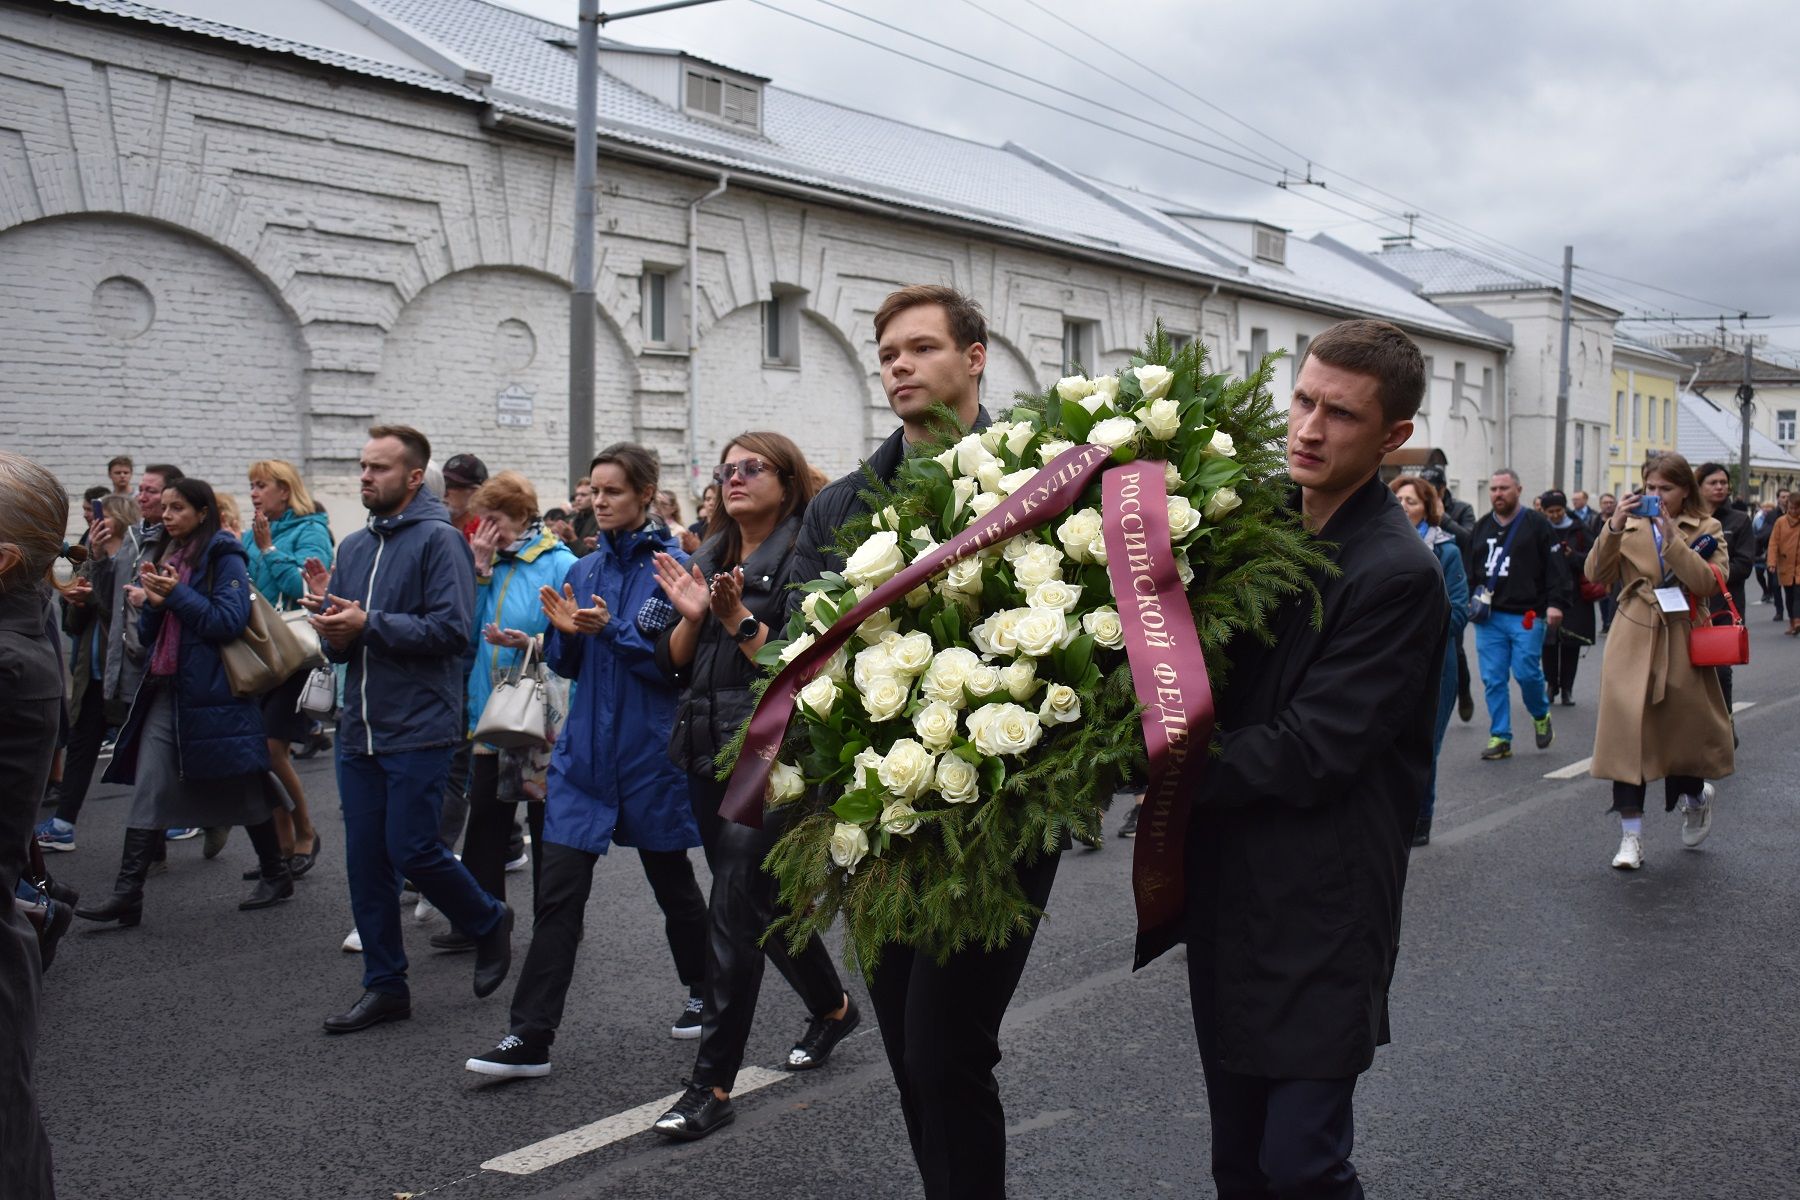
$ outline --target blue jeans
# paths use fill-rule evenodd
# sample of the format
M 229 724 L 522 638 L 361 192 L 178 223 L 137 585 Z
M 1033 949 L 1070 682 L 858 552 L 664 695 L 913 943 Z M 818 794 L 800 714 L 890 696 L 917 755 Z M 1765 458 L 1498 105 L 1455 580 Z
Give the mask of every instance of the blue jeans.
M 353 914 L 363 945 L 364 989 L 404 996 L 408 994 L 399 902 L 402 876 L 413 881 L 420 893 L 445 915 L 455 928 L 473 937 L 487 933 L 501 918 L 504 906 L 486 893 L 439 839 L 438 830 L 452 747 L 368 756 L 344 753 L 341 739 L 336 771 L 345 824 L 345 854 Z
M 1548 627 L 1540 616 L 1529 631 L 1524 628 L 1522 614 L 1493 612 L 1487 621 L 1475 626 L 1480 673 L 1484 686 L 1491 736 L 1511 741 L 1512 737 L 1509 677 L 1517 679 L 1524 704 L 1534 719 L 1542 720 L 1550 712 L 1542 664 L 1542 649 Z
M 1420 813 L 1420 819 L 1429 822 L 1434 817 L 1437 775 L 1436 764 L 1450 719 L 1458 698 L 1459 684 L 1455 642 L 1447 642 L 1439 684 L 1438 706 L 1434 732 L 1433 755 L 1433 768 Z

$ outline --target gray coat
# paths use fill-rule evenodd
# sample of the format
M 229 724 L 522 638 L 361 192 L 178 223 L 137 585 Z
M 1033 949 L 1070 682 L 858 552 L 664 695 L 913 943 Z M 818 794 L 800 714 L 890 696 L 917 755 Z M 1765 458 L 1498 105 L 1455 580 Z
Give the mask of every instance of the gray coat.
M 108 631 L 103 695 L 109 701 L 128 706 L 135 696 L 147 666 L 149 648 L 141 643 L 139 618 L 142 609 L 130 605 L 124 589 L 136 581 L 141 565 L 154 560 L 164 540 L 161 524 L 140 523 L 128 530 L 120 547 L 109 560 L 97 564 L 94 579 L 95 595 L 109 597 L 110 624 Z

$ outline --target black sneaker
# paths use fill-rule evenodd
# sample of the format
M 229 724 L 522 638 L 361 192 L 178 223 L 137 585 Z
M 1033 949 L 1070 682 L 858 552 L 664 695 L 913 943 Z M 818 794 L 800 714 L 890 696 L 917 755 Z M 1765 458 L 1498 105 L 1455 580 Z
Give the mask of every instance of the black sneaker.
M 474 1073 L 503 1078 L 542 1077 L 550 1072 L 549 1052 L 547 1046 L 528 1044 L 517 1036 L 509 1034 L 502 1039 L 493 1050 L 484 1055 L 467 1059 L 465 1069 Z
M 680 1040 L 690 1040 L 700 1038 L 702 1030 L 703 1002 L 701 996 L 690 994 L 686 999 L 683 1010 L 671 1028 L 671 1037 Z
M 1511 740 L 1493 736 L 1489 740 L 1487 745 L 1480 755 L 1481 761 L 1495 761 L 1511 757 L 1512 751 Z
M 784 1065 L 785 1069 L 795 1071 L 814 1069 L 825 1065 L 834 1047 L 860 1024 L 860 1012 L 853 999 L 847 999 L 847 1009 L 843 1018 L 816 1017 L 811 1020 L 804 1034 L 791 1051 Z
M 1535 743 L 1537 748 L 1541 750 L 1547 749 L 1552 745 L 1554 738 L 1551 718 L 1548 711 L 1543 718 L 1534 720 Z
M 1467 692 L 1459 693 L 1457 712 L 1461 721 L 1467 723 L 1471 721 L 1474 715 L 1474 701 L 1472 695 Z
M 1141 806 L 1134 804 L 1118 831 L 1117 837 L 1129 839 L 1136 837 L 1138 822 Z
M 711 1087 L 690 1084 L 682 1096 L 670 1110 L 654 1122 L 653 1129 L 664 1136 L 687 1141 L 698 1140 L 736 1118 L 730 1099 L 719 1100 Z

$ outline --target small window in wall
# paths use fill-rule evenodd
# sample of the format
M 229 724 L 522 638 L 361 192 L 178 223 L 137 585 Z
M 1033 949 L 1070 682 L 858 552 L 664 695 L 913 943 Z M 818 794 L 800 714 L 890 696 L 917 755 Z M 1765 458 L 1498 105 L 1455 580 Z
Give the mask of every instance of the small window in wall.
M 1625 394 L 1623 390 L 1618 390 L 1615 396 L 1615 410 L 1613 418 L 1613 428 L 1615 437 L 1624 427 L 1624 400 Z
M 756 88 L 720 76 L 691 69 L 686 72 L 685 107 L 689 113 L 709 118 L 735 127 L 756 131 L 760 129 L 760 97 Z
M 799 316 L 802 294 L 795 292 L 778 292 L 761 305 L 764 338 L 763 359 L 765 366 L 799 368 Z
M 1098 369 L 1098 322 L 1065 318 L 1063 326 L 1063 368 L 1065 373 L 1090 372 Z
M 1168 335 L 1170 339 L 1172 354 L 1178 355 L 1195 341 L 1194 334 L 1170 331 Z
M 1253 246 L 1255 258 L 1277 265 L 1285 265 L 1285 256 L 1286 234 L 1278 230 L 1256 227 Z
M 1586 433 L 1584 425 L 1576 421 L 1573 426 L 1573 447 L 1574 451 L 1573 472 L 1573 487 L 1577 490 L 1585 490 Z
M 1662 424 L 1663 440 L 1672 446 L 1674 437 L 1672 416 L 1673 410 L 1673 400 L 1665 397 L 1662 402 Z
M 641 284 L 641 326 L 646 346 L 661 349 L 674 349 L 684 344 L 684 323 L 680 303 L 681 289 L 681 272 L 672 268 L 648 265 L 644 268 Z
M 1776 417 L 1776 440 L 1784 444 L 1794 442 L 1796 438 L 1797 410 L 1791 409 L 1777 410 Z
M 1631 402 L 1631 435 L 1634 440 L 1641 437 L 1640 415 L 1642 404 L 1641 393 L 1633 392 Z
M 1482 378 L 1480 398 L 1481 411 L 1484 416 L 1494 413 L 1494 368 L 1485 366 L 1482 370 Z
M 1250 370 L 1259 370 L 1263 360 L 1269 351 L 1269 335 L 1266 329 L 1253 327 L 1250 332 Z

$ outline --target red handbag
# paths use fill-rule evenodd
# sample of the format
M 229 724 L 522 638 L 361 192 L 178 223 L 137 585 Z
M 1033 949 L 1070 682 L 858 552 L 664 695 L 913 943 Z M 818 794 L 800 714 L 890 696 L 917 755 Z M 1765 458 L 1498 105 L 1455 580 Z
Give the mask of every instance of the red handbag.
M 1695 624 L 1690 634 L 1689 653 L 1690 664 L 1697 667 L 1724 667 L 1748 664 L 1750 655 L 1747 629 L 1725 582 L 1724 576 L 1716 566 L 1707 564 L 1719 582 L 1720 590 L 1733 617 L 1730 625 L 1711 625 L 1711 614 L 1696 605 Z
M 1577 577 L 1580 600 L 1584 602 L 1595 602 L 1605 599 L 1609 594 L 1610 590 L 1608 585 L 1590 580 L 1581 576 Z

